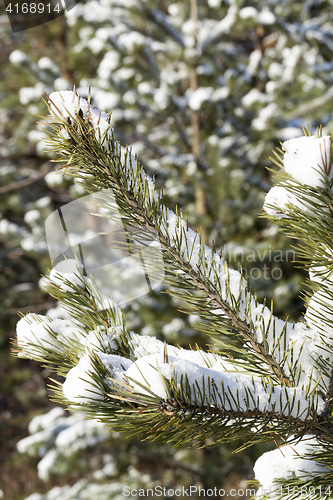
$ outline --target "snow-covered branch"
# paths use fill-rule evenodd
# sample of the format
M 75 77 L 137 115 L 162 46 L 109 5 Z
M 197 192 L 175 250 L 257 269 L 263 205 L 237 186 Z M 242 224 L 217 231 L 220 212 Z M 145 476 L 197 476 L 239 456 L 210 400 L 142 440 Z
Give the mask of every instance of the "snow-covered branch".
M 295 423 L 307 433 L 316 428 L 315 419 L 323 412 L 331 374 L 327 367 L 332 355 L 327 338 L 319 331 L 308 310 L 308 325 L 301 323 L 294 325 L 274 317 L 271 310 L 257 301 L 248 290 L 246 281 L 239 272 L 231 269 L 222 257 L 203 244 L 198 233 L 191 230 L 181 215 L 166 208 L 163 198 L 155 189 L 153 180 L 149 178 L 131 153 L 114 142 L 109 116 L 93 108 L 88 102 L 71 92 L 52 93 L 49 99 L 52 116 L 50 123 L 55 130 L 52 142 L 68 158 L 67 169 L 84 182 L 88 180 L 100 208 L 99 217 L 112 218 L 115 202 L 121 211 L 123 222 L 133 229 L 132 252 L 141 251 L 150 234 L 157 231 L 164 259 L 163 266 L 152 257 L 141 264 L 143 270 L 157 276 L 163 272 L 173 294 L 184 300 L 187 312 L 198 314 L 206 331 L 215 335 L 220 346 L 217 352 L 190 351 L 164 344 L 156 339 L 127 332 L 119 308 L 100 293 L 82 267 L 75 262 L 56 266 L 52 271 L 47 289 L 71 314 L 73 321 L 52 320 L 36 315 L 29 315 L 20 321 L 18 327 L 18 343 L 22 355 L 60 365 L 60 372 L 67 377 L 58 395 L 72 405 L 94 410 L 105 419 L 116 420 L 117 407 L 126 412 L 143 412 L 142 418 L 147 414 L 180 418 L 200 412 L 200 421 L 213 413 L 220 425 L 231 419 L 237 421 L 239 432 L 249 432 L 248 420 L 256 422 L 262 433 L 274 421 L 286 430 Z M 330 181 L 330 141 L 327 137 L 316 139 L 307 137 L 296 143 L 285 143 L 285 169 L 294 182 L 311 181 L 311 188 L 323 191 Z M 301 175 L 297 167 L 300 159 L 308 165 Z M 118 234 L 118 250 L 128 240 Z M 102 192 L 113 188 L 112 200 Z M 156 427 L 156 434 L 163 434 L 162 428 Z M 310 150 L 297 150 L 305 145 Z

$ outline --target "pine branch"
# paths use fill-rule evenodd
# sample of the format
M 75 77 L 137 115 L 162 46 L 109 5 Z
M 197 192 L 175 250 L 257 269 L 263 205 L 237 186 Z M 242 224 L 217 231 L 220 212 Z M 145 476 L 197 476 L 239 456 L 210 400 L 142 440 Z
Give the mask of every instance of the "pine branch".
M 186 242 L 188 231 L 181 215 L 177 215 L 177 224 L 180 228 L 179 234 L 169 234 L 168 223 L 168 213 L 164 205 L 164 199 L 155 193 L 152 181 L 147 177 L 136 159 L 114 142 L 110 131 L 101 136 L 100 131 L 92 123 L 91 119 L 80 116 L 78 111 L 75 117 L 73 116 L 65 122 L 61 119 L 50 120 L 54 131 L 50 142 L 69 157 L 66 167 L 67 174 L 82 178 L 83 183 L 87 175 L 91 176 L 87 188 L 91 191 L 112 188 L 118 205 L 129 226 L 137 225 L 151 234 L 157 230 L 165 261 L 166 282 L 179 290 L 179 282 L 187 291 L 191 300 L 187 300 L 187 304 L 192 302 L 191 309 L 202 315 L 208 315 L 220 334 L 224 335 L 228 345 L 228 351 L 236 359 L 243 358 L 248 363 L 253 361 L 253 369 L 257 371 L 259 362 L 269 366 L 273 377 L 290 387 L 292 382 L 268 350 L 264 342 L 258 342 L 246 319 L 240 319 L 240 297 L 234 297 L 226 285 L 231 304 L 222 299 L 219 273 L 223 267 L 228 275 L 228 269 L 225 263 L 216 264 L 217 257 L 197 237 L 199 252 L 199 266 L 190 265 L 191 254 L 194 250 L 194 242 L 191 250 Z M 59 134 L 59 127 L 66 130 L 69 140 L 65 140 Z M 226 317 L 216 317 L 215 309 L 220 309 Z M 99 134 L 102 147 L 96 139 Z M 202 294 L 202 298 L 196 296 L 199 290 Z M 251 298 L 247 291 L 248 304 Z M 249 344 L 251 349 L 249 354 Z
M 190 230 L 182 215 L 166 209 L 164 197 L 156 193 L 153 181 L 147 177 L 137 160 L 114 140 L 108 116 L 97 111 L 72 93 L 67 93 L 65 106 L 62 95 L 51 95 L 50 144 L 65 157 L 67 173 L 79 178 L 101 209 L 95 216 L 115 220 L 115 205 L 120 214 L 116 222 L 120 227 L 110 249 L 125 250 L 130 246 L 131 256 L 145 250 L 147 259 L 141 263 L 142 270 L 159 280 L 163 274 L 172 294 L 182 299 L 186 312 L 194 312 L 201 317 L 203 330 L 217 336 L 220 344 L 219 353 L 186 350 L 163 344 L 156 339 L 128 333 L 119 308 L 101 293 L 78 261 L 76 274 L 57 271 L 57 265 L 51 272 L 48 290 L 73 317 L 69 339 L 61 333 L 64 326 L 44 317 L 30 316 L 21 320 L 18 335 L 21 354 L 58 367 L 58 372 L 67 377 L 64 383 L 53 386 L 56 400 L 83 410 L 90 415 L 123 430 L 154 439 L 182 444 L 194 440 L 203 446 L 209 436 L 212 445 L 240 438 L 247 442 L 243 446 L 272 440 L 272 433 L 289 436 L 293 432 L 299 440 L 310 432 L 331 443 L 331 426 L 329 414 L 323 415 L 324 402 L 317 387 L 324 387 L 321 377 L 332 371 L 325 356 L 314 357 L 314 365 L 320 374 L 319 381 L 313 372 L 303 374 L 299 361 L 305 341 L 306 327 L 299 323 L 295 328 L 275 318 L 271 311 L 251 296 L 240 273 L 229 269 L 223 259 L 203 244 L 198 234 Z M 152 243 L 160 245 L 164 259 L 164 268 L 156 257 Z M 322 343 L 320 348 L 330 350 L 329 344 Z M 26 321 L 31 322 L 31 327 L 24 331 Z M 301 332 L 301 340 L 295 337 Z

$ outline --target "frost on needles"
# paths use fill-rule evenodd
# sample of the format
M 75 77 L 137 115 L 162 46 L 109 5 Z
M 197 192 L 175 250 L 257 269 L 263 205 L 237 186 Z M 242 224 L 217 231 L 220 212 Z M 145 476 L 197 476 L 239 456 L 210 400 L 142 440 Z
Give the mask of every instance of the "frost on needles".
M 80 258 L 54 267 L 49 278 L 45 278 L 45 288 L 71 316 L 70 320 L 54 319 L 30 313 L 19 321 L 17 327 L 18 355 L 52 366 L 66 380 L 53 388 L 59 402 L 83 410 L 89 417 L 108 423 L 115 429 L 139 434 L 144 438 L 203 445 L 208 437 L 213 445 L 241 438 L 245 447 L 257 442 L 269 442 L 280 438 L 288 443 L 284 454 L 278 449 L 263 455 L 255 465 L 255 476 L 262 483 L 256 498 L 264 498 L 266 489 L 270 489 L 271 498 L 297 498 L 281 490 L 281 482 L 298 487 L 315 487 L 329 484 L 333 468 L 331 401 L 333 390 L 333 309 L 332 258 L 333 252 L 331 138 L 321 134 L 289 140 L 275 154 L 275 160 L 281 168 L 276 175 L 276 184 L 267 195 L 264 208 L 270 218 L 278 222 L 286 233 L 301 240 L 299 254 L 310 273 L 310 293 L 304 320 L 295 324 L 279 319 L 249 291 L 245 278 L 237 271 L 231 269 L 221 255 L 207 247 L 200 238 L 200 233 L 190 229 L 180 211 L 167 208 L 163 195 L 155 190 L 154 183 L 131 152 L 114 140 L 110 117 L 73 92 L 54 92 L 47 98 L 50 114 L 47 118 L 50 144 L 65 165 L 66 173 L 78 179 L 99 201 L 99 217 L 110 217 L 108 200 L 99 193 L 111 189 L 123 222 L 137 231 L 132 243 L 138 252 L 151 233 L 157 234 L 163 255 L 163 269 L 152 260 L 141 264 L 144 270 L 160 275 L 164 272 L 164 282 L 183 303 L 185 312 L 200 316 L 200 329 L 215 341 L 208 351 L 181 348 L 127 330 L 121 307 L 104 295 L 87 273 Z

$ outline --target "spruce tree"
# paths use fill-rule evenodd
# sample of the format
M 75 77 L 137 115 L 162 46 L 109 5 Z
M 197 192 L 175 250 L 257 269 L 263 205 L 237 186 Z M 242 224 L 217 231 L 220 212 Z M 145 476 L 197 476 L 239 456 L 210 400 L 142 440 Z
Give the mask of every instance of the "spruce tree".
M 146 174 L 138 159 L 114 139 L 110 118 L 73 92 L 51 93 L 48 99 L 50 114 L 47 120 L 50 145 L 59 155 L 68 174 L 79 177 L 86 190 L 92 194 L 99 208 L 98 217 L 110 219 L 118 224 L 112 247 L 120 252 L 131 246 L 131 254 L 149 252 L 140 260 L 142 269 L 153 281 L 163 278 L 171 293 L 182 301 L 182 311 L 200 316 L 200 329 L 213 339 L 208 350 L 180 348 L 127 330 L 121 307 L 103 294 L 85 268 L 84 253 L 79 252 L 55 265 L 45 286 L 70 314 L 71 320 L 66 322 L 30 314 L 18 322 L 18 355 L 36 360 L 54 368 L 65 380 L 54 384 L 53 390 L 58 401 L 83 412 L 90 418 L 107 423 L 114 430 L 134 433 L 144 439 L 177 444 L 214 445 L 241 439 L 245 448 L 255 443 L 284 441 L 285 445 L 260 457 L 255 466 L 256 477 L 261 484 L 256 498 L 298 498 L 301 492 L 307 498 L 329 498 L 332 463 L 331 445 L 332 351 L 330 336 L 332 325 L 331 256 L 330 240 L 331 234 L 332 182 L 331 138 L 318 129 L 316 138 L 306 131 L 304 137 L 284 142 L 275 154 L 281 170 L 276 174 L 276 185 L 266 196 L 265 209 L 287 234 L 301 241 L 298 251 L 300 262 L 310 273 L 309 285 L 315 293 L 308 293 L 307 311 L 303 321 L 294 324 L 274 317 L 272 307 L 258 302 L 241 273 L 230 268 L 222 255 L 204 244 L 198 231 L 191 230 L 181 211 L 169 209 L 163 194 L 155 189 L 154 181 Z M 162 251 L 163 261 L 158 258 L 157 248 Z

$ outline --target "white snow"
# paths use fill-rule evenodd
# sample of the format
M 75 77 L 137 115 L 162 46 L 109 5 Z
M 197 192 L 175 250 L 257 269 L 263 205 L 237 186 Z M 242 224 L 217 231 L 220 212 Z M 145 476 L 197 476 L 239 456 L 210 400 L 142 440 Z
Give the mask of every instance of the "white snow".
M 56 352 L 60 350 L 60 347 L 55 335 L 50 334 L 46 327 L 51 326 L 45 317 L 36 316 L 29 313 L 18 322 L 16 328 L 18 345 L 23 349 L 23 354 L 33 349 L 29 344 L 33 343 Z
M 203 50 L 207 46 L 214 41 L 214 39 L 224 34 L 229 34 L 237 19 L 238 9 L 237 5 L 230 5 L 228 9 L 227 13 L 224 18 L 220 21 L 212 28 L 210 33 L 206 39 L 202 44 Z
M 76 290 L 69 284 L 64 282 L 64 280 L 71 282 L 71 284 L 77 287 L 84 288 L 85 286 L 82 273 L 79 265 L 77 261 L 73 259 L 68 259 L 62 261 L 55 266 L 51 271 L 50 276 L 51 281 L 58 286 L 61 290 L 72 292 Z
M 98 327 L 97 329 L 89 332 L 89 333 L 83 342 L 87 349 L 89 349 L 92 351 L 102 351 L 106 352 L 114 350 L 117 348 L 117 344 L 114 339 L 119 339 L 122 332 L 122 327 L 110 327 L 106 332 L 106 328 Z
M 308 325 L 315 330 L 317 330 L 323 335 L 327 336 L 332 335 L 333 331 L 331 326 L 333 321 L 333 301 L 323 289 L 315 291 L 309 301 L 306 314 L 305 315 L 305 319 Z
M 112 109 L 118 106 L 119 106 L 119 95 L 113 92 L 107 92 L 100 89 L 99 89 L 94 92 L 94 100 L 96 104 L 99 108 L 103 107 L 105 109 L 112 111 Z
M 58 77 L 60 78 L 56 78 L 54 82 L 54 89 L 58 91 L 70 90 L 71 84 L 69 81 L 62 77 Z
M 285 46 L 282 50 L 284 68 L 282 76 L 282 80 L 285 84 L 294 81 L 295 77 L 295 72 L 297 71 L 298 63 L 304 54 L 304 48 L 300 45 L 294 45 L 290 48 Z
M 258 10 L 251 6 L 246 6 L 248 7 L 243 7 L 239 12 L 239 17 L 244 20 L 253 19 L 253 20 L 257 20 L 258 16 Z
M 205 388 L 206 392 L 218 390 L 218 406 L 228 409 L 236 410 L 237 406 L 244 411 L 258 408 L 261 411 L 281 412 L 285 414 L 291 413 L 295 418 L 306 418 L 309 401 L 300 387 L 283 389 L 269 386 L 264 389 L 258 377 L 251 378 L 244 375 L 231 372 L 235 369 L 232 364 L 215 354 L 208 354 L 201 351 L 190 351 L 172 346 L 168 346 L 154 338 L 147 336 L 141 336 L 131 333 L 131 349 L 135 362 L 117 355 L 102 353 L 98 349 L 109 349 L 105 344 L 88 342 L 89 348 L 94 351 L 105 367 L 111 378 L 127 381 L 138 392 L 146 393 L 145 387 L 161 398 L 168 397 L 161 375 L 170 380 L 171 375 L 176 376 L 178 383 L 186 375 L 190 384 L 194 387 Z M 95 387 L 92 376 L 95 370 L 89 353 L 86 353 L 79 362 L 68 374 L 63 389 L 65 397 L 72 402 L 85 404 L 92 400 L 100 400 L 104 396 L 102 387 Z M 287 329 L 287 342 L 295 343 L 297 339 L 303 340 L 301 331 L 290 324 Z M 266 308 L 267 312 L 263 311 L 257 312 L 270 317 L 270 311 Z M 310 342 L 308 350 L 314 353 L 314 345 Z M 232 399 L 231 394 L 237 394 L 238 404 Z M 321 411 L 323 403 L 319 401 L 318 411 Z M 268 342 L 272 345 L 273 337 L 268 337 Z M 249 393 L 254 395 L 253 399 L 248 397 Z M 276 330 L 281 331 L 281 324 Z M 315 339 L 315 345 L 319 339 Z M 307 352 L 306 357 L 311 353 Z
M 87 47 L 91 50 L 93 54 L 97 54 L 102 51 L 105 45 L 105 42 L 97 37 L 95 37 L 87 41 Z
M 205 364 L 204 357 L 200 357 L 200 352 L 194 352 L 193 357 L 189 355 L 191 351 L 187 351 L 185 358 L 181 349 L 177 356 L 168 353 L 166 359 L 164 352 L 149 354 L 138 359 L 122 374 L 122 378 L 128 381 L 135 391 L 144 394 L 149 394 L 149 390 L 161 398 L 165 399 L 169 397 L 163 382 L 163 376 L 168 381 L 173 377 L 177 382 L 178 388 L 181 383 L 185 385 L 186 377 L 192 390 L 192 401 L 195 402 L 196 397 L 200 394 L 207 394 L 202 400 L 202 404 L 212 404 L 208 395 L 213 393 L 216 397 L 216 406 L 230 411 L 237 411 L 258 410 L 262 412 L 276 412 L 302 419 L 308 416 L 309 399 L 305 397 L 305 393 L 299 388 L 283 388 L 268 384 L 265 389 L 260 379 L 261 378 L 226 372 L 224 363 L 217 363 L 210 368 Z
M 120 80 L 129 80 L 136 75 L 134 69 L 130 68 L 122 67 L 121 68 L 117 70 L 114 74 Z
M 52 92 L 49 97 L 50 109 L 54 116 L 63 119 L 70 117 L 75 120 L 81 108 L 83 116 L 89 119 L 95 131 L 96 138 L 99 139 L 103 137 L 106 131 L 111 132 L 112 128 L 109 123 L 109 114 L 98 110 L 94 108 L 85 100 L 71 91 L 63 91 L 59 92 Z
M 284 142 L 283 146 L 286 151 L 283 158 L 284 168 L 292 177 L 303 184 L 306 184 L 312 187 L 325 187 L 324 174 L 328 174 L 328 171 L 325 172 L 325 166 L 328 167 L 330 162 L 330 137 L 326 136 L 319 138 L 313 136 L 295 138 Z M 332 172 L 329 172 L 329 179 L 332 179 Z
M 209 7 L 214 8 L 218 8 L 221 4 L 222 0 L 208 0 L 208 3 Z
M 315 449 L 311 446 L 318 443 L 315 437 L 309 436 L 296 443 L 283 445 L 279 448 L 265 453 L 257 460 L 254 466 L 255 477 L 261 484 L 262 488 L 257 491 L 257 497 L 266 492 L 272 492 L 280 487 L 273 481 L 280 479 L 284 479 L 295 476 L 304 480 L 313 478 L 317 474 L 329 473 L 329 469 L 311 459 L 311 452 L 313 453 Z M 308 458 L 302 458 L 302 455 L 308 455 Z
M 59 186 L 64 183 L 64 177 L 63 172 L 56 171 L 52 171 L 47 174 L 44 179 L 48 186 L 52 188 L 52 187 Z M 68 139 L 69 137 L 67 133 L 67 137 L 64 137 Z M 65 130 L 62 132 L 66 132 Z
M 177 335 L 181 329 L 185 328 L 186 324 L 185 323 L 182 319 L 178 318 L 173 318 L 171 322 L 166 324 L 162 327 L 162 331 L 166 338 L 170 338 L 175 337 L 177 338 Z
M 265 107 L 260 110 L 257 118 L 255 118 L 252 122 L 252 127 L 256 130 L 261 131 L 267 128 L 268 127 L 270 122 L 279 115 L 279 109 L 276 103 L 272 102 Z
M 10 54 L 9 59 L 12 64 L 16 64 L 19 65 L 29 61 L 29 56 L 20 50 L 16 49 Z
M 50 472 L 53 470 L 56 463 L 57 457 L 57 451 L 54 449 L 50 449 L 45 455 L 39 462 L 37 465 L 38 477 L 44 481 L 47 481 L 50 477 Z
M 267 194 L 265 198 L 265 202 L 263 208 L 268 215 L 272 215 L 279 219 L 288 216 L 287 214 L 288 210 L 287 205 L 295 201 L 291 194 L 285 187 L 279 186 L 274 186 Z
M 259 23 L 263 25 L 271 25 L 275 23 L 276 19 L 276 18 L 273 12 L 267 8 L 263 8 L 263 10 L 259 12 L 258 19 Z
M 322 257 L 315 253 L 313 257 L 312 267 L 309 268 L 309 274 L 310 280 L 317 283 L 321 285 L 332 287 L 333 283 L 333 266 L 331 265 L 332 257 L 332 249 L 328 247 L 324 247 L 324 256 Z M 318 265 L 318 261 L 319 262 L 325 263 L 325 265 Z
M 138 48 L 139 47 L 144 45 L 145 43 L 146 38 L 140 33 L 135 31 L 131 31 L 126 33 L 121 34 L 118 38 L 119 43 L 124 47 L 127 51 L 132 52 Z
M 65 410 L 60 407 L 55 407 L 47 413 L 35 416 L 30 422 L 28 427 L 30 434 L 34 434 L 40 431 L 48 428 L 52 425 L 56 423 L 56 422 L 60 417 L 65 418 L 66 414 Z
M 304 214 L 307 213 L 314 212 L 313 206 L 311 204 L 311 200 L 306 199 L 298 197 L 291 191 L 293 185 L 291 181 L 286 185 L 290 185 L 290 190 L 283 186 L 277 185 L 275 186 L 267 193 L 263 207 L 267 214 L 272 215 L 278 219 L 281 218 L 290 216 L 290 211 L 294 208 L 300 209 Z
M 110 78 L 113 71 L 119 67 L 119 56 L 118 52 L 112 50 L 106 53 L 99 66 L 97 72 L 98 76 L 102 81 L 106 81 Z
M 41 219 L 41 215 L 39 211 L 35 209 L 33 209 L 26 212 L 26 214 L 24 216 L 24 221 L 30 225 L 34 225 L 40 221 Z
M 43 56 L 37 63 L 37 65 L 39 69 L 52 71 L 53 73 L 58 74 L 59 72 L 59 67 L 48 57 Z
M 18 224 L 11 222 L 6 219 L 1 219 L 0 222 L 0 234 L 7 235 L 22 237 L 23 236 L 28 236 L 27 230 L 26 232 L 24 228 L 23 228 L 18 225 Z
M 103 400 L 104 396 L 102 388 L 95 383 L 91 375 L 95 370 L 92 360 L 89 354 L 85 354 L 79 361 L 78 364 L 67 373 L 66 379 L 62 387 L 64 396 L 71 402 L 80 403 L 86 403 L 95 400 Z
M 47 90 L 45 86 L 42 82 L 38 82 L 35 86 L 36 87 L 22 87 L 19 91 L 19 97 L 21 104 L 25 105 L 29 103 L 30 102 L 38 100 L 43 94 L 46 90 Z
M 169 103 L 168 88 L 167 90 L 166 86 L 161 87 L 157 89 L 154 93 L 154 101 L 158 109 L 163 110 L 164 110 L 168 107 Z
M 98 383 L 94 381 L 94 374 L 97 376 L 96 370 L 90 354 L 87 353 L 82 356 L 77 365 L 68 372 L 64 383 L 63 384 L 63 393 L 69 402 L 85 404 L 94 401 L 103 399 L 105 395 L 103 389 Z M 110 377 L 120 379 L 125 370 L 133 363 L 129 360 L 117 355 L 113 355 L 95 351 L 95 353 L 108 371 Z
M 38 476 L 44 480 L 48 480 L 52 474 L 61 473 L 64 469 L 66 462 L 71 460 L 72 455 L 81 450 L 84 450 L 104 440 L 110 435 L 109 431 L 104 424 L 93 419 L 87 420 L 83 412 L 76 412 L 72 414 L 66 412 L 59 406 L 44 414 L 36 416 L 29 424 L 29 431 L 31 435 L 23 439 L 18 443 L 17 448 L 20 453 L 26 453 L 30 456 L 38 455 L 42 458 L 38 465 Z M 109 455 L 105 455 L 105 463 L 109 463 Z
M 29 313 L 18 322 L 16 327 L 18 344 L 22 349 L 22 355 L 29 355 L 29 353 L 38 352 L 38 348 L 30 346 L 31 343 L 36 344 L 46 349 L 56 352 L 60 352 L 63 346 L 70 346 L 72 342 L 82 342 L 82 333 L 75 323 L 70 320 L 54 319 L 41 315 L 33 314 Z
M 201 87 L 199 88 L 193 92 L 189 99 L 188 104 L 191 109 L 196 111 L 200 109 L 204 103 L 205 103 L 210 100 L 213 94 L 213 88 L 211 87 Z
M 267 101 L 267 96 L 265 93 L 259 92 L 256 88 L 252 88 L 242 99 L 242 103 L 245 107 L 249 107 L 257 103 L 266 103 Z

